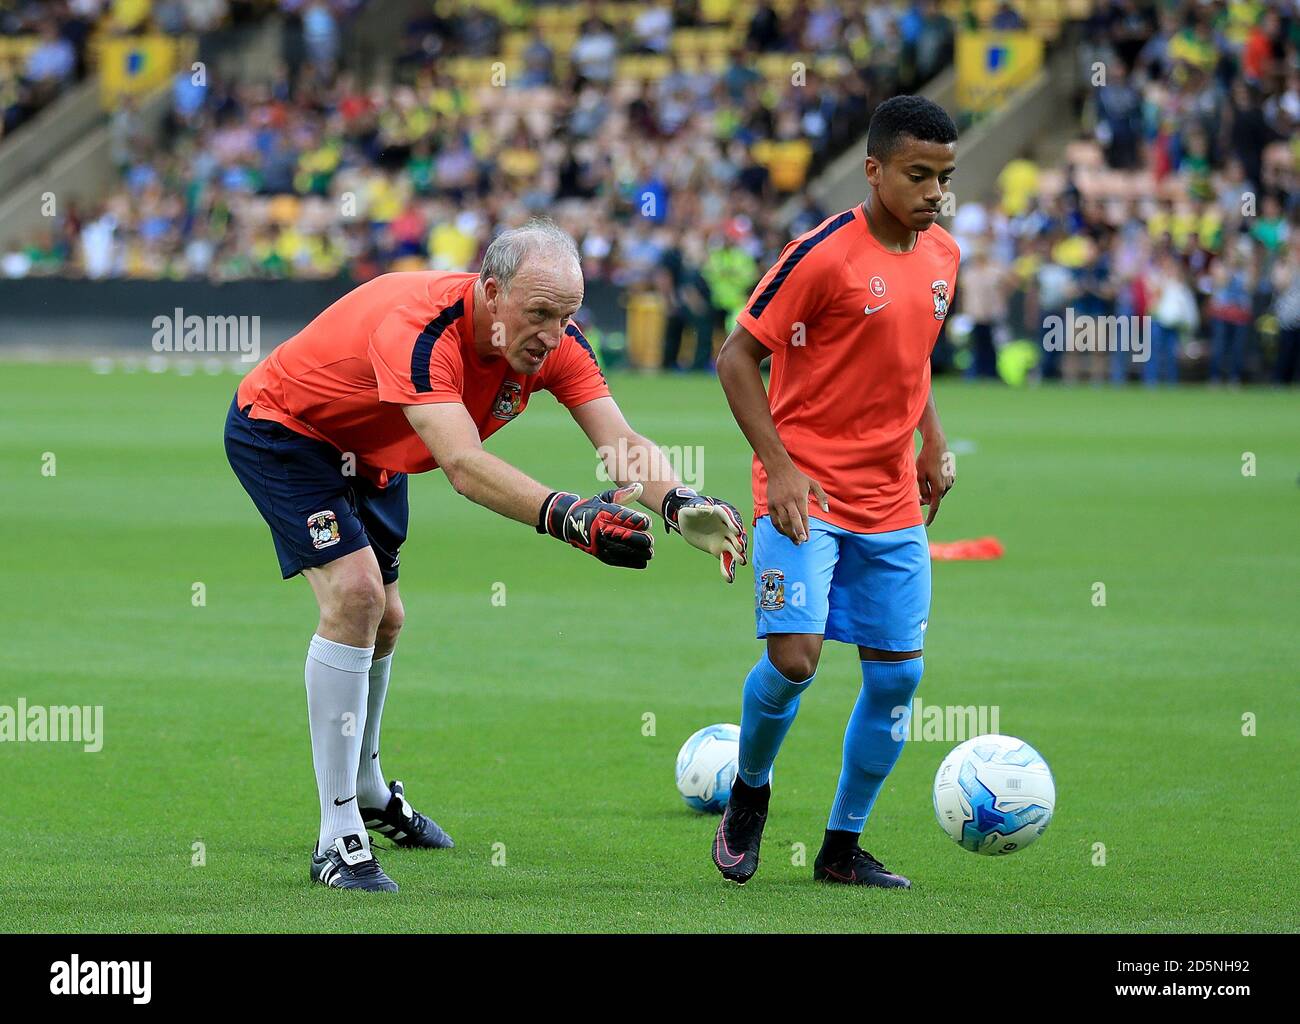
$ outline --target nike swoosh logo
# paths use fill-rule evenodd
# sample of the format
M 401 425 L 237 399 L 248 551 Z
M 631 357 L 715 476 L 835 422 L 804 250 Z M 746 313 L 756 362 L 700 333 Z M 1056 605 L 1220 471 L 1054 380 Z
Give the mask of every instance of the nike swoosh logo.
M 850 814 L 848 814 L 849 820 L 865 820 L 866 815 L 859 816 Z
M 342 801 L 335 798 L 334 801 L 335 806 L 342 806 L 349 802 L 356 799 L 355 793 L 354 796 Z
M 715 855 L 722 866 L 726 868 L 731 868 L 740 864 L 744 859 L 743 855 L 733 855 L 727 847 L 723 832 L 723 827 L 725 823 L 726 814 L 724 812 L 724 820 L 720 822 L 715 841 Z M 735 858 L 730 860 L 726 858 Z
M 890 304 L 888 300 L 879 306 L 874 308 L 868 305 L 869 306 L 864 307 L 864 314 L 870 315 L 878 312 Z

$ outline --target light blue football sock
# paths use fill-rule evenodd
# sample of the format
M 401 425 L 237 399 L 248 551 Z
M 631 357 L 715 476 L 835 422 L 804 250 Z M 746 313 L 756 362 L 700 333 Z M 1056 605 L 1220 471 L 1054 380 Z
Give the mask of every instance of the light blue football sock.
M 788 679 L 776 668 L 765 652 L 747 676 L 743 691 L 738 767 L 738 775 L 747 785 L 760 788 L 769 781 L 774 760 L 797 712 L 801 694 L 814 679 L 816 673 L 800 683 Z
M 923 657 L 895 662 L 861 661 L 863 685 L 845 731 L 841 774 L 827 829 L 861 833 L 883 783 L 901 754 L 911 715 L 911 702 L 923 672 Z

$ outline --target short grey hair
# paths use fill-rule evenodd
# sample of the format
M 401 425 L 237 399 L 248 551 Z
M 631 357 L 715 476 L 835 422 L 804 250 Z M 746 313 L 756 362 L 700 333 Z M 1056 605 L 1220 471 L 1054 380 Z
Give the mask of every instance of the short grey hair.
M 507 290 L 525 257 L 532 255 L 541 256 L 549 261 L 566 257 L 571 259 L 581 268 L 581 261 L 578 249 L 572 237 L 552 220 L 545 218 L 534 218 L 522 226 L 503 231 L 490 243 L 484 255 L 479 272 L 479 281 L 484 282 L 493 277 L 503 290 Z

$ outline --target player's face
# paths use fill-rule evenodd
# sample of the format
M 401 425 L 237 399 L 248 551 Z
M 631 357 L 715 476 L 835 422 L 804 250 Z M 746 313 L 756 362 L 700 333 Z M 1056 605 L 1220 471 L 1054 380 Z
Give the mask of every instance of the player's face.
M 584 287 L 580 267 L 562 258 L 551 265 L 532 263 L 520 268 L 506 291 L 495 288 L 487 288 L 488 308 L 493 320 L 494 342 L 515 371 L 524 375 L 539 372 L 549 353 L 559 346 L 566 328 L 583 301 Z
M 866 163 L 867 177 L 885 208 L 901 223 L 914 231 L 928 230 L 937 220 L 944 196 L 948 191 L 954 169 L 955 143 L 923 142 L 905 135 L 893 154 L 883 163 L 869 156 Z

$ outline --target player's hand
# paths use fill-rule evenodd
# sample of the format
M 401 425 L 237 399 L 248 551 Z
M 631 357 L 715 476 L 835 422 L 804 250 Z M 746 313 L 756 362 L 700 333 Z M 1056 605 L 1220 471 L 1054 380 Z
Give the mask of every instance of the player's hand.
M 925 525 L 929 527 L 937 516 L 942 499 L 955 484 L 955 468 L 948 452 L 946 441 L 942 436 L 923 440 L 922 448 L 917 457 L 917 477 L 921 504 L 930 506 Z
M 700 495 L 689 487 L 676 487 L 665 496 L 661 510 L 667 531 L 677 530 L 690 544 L 719 558 L 722 577 L 729 583 L 734 582 L 737 559 L 741 565 L 747 564 L 747 538 L 742 517 L 734 506 L 723 500 Z
M 769 514 L 778 531 L 788 537 L 798 546 L 809 538 L 808 498 L 810 493 L 815 494 L 822 510 L 829 513 L 829 499 L 821 486 L 791 465 L 786 469 L 768 473 L 767 497 Z
M 644 569 L 653 554 L 653 537 L 650 532 L 651 522 L 648 514 L 623 506 L 639 497 L 643 485 L 635 483 L 624 487 L 608 490 L 592 498 L 582 499 L 579 495 L 566 492 L 556 492 L 548 496 L 539 513 L 538 533 L 547 533 L 590 554 L 608 565 Z

